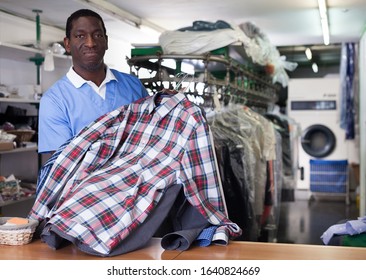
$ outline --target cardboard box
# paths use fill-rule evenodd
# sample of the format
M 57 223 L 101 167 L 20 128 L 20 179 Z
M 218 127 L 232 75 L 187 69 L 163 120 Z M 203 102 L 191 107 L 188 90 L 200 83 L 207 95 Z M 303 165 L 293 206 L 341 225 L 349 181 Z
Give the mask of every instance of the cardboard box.
M 14 143 L 12 142 L 0 142 L 0 151 L 6 151 L 14 149 Z

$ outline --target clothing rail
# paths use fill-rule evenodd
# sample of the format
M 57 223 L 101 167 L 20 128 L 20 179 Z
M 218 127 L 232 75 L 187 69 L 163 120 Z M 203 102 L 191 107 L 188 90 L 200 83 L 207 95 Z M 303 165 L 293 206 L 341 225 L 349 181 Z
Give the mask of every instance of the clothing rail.
M 194 74 L 188 74 L 191 76 L 188 83 L 189 87 L 186 91 L 186 93 L 197 96 L 204 96 L 208 94 L 218 93 L 222 100 L 227 96 L 238 96 L 248 104 L 254 104 L 260 107 L 266 107 L 271 104 L 275 104 L 278 99 L 278 92 L 279 86 L 272 83 L 270 78 L 264 70 L 264 67 L 253 64 L 248 61 L 247 65 L 242 64 L 231 58 L 221 54 L 214 54 L 210 53 L 203 55 L 164 54 L 157 48 L 148 49 L 143 49 L 132 52 L 132 57 L 127 59 L 131 73 L 136 75 L 147 88 L 154 92 L 167 88 L 172 89 L 182 79 L 176 75 L 182 73 L 182 66 L 183 62 L 189 65 L 194 69 Z M 167 66 L 163 63 L 168 60 L 173 61 L 172 66 Z M 145 73 L 141 74 L 144 68 Z

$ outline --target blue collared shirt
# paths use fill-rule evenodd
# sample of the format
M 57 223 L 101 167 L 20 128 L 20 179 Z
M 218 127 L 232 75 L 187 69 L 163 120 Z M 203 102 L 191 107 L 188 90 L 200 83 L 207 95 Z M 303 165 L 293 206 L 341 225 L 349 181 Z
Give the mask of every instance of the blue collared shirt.
M 323 243 L 327 245 L 329 243 L 333 236 L 338 235 L 353 235 L 360 234 L 364 232 L 366 232 L 366 216 L 362 217 L 361 217 L 356 220 L 351 220 L 344 223 L 338 224 L 333 225 L 326 230 L 322 235 L 321 238 L 323 242 Z
M 149 96 L 147 91 L 137 77 L 111 69 L 107 69 L 106 79 L 99 88 L 90 85 L 90 82 L 86 81 L 72 71 L 63 77 L 44 93 L 40 101 L 39 120 L 39 137 L 38 150 L 40 153 L 54 151 L 65 142 L 74 136 L 83 128 L 101 116 L 118 108 L 123 105 L 129 104 L 143 97 Z M 95 87 L 99 91 L 97 93 Z

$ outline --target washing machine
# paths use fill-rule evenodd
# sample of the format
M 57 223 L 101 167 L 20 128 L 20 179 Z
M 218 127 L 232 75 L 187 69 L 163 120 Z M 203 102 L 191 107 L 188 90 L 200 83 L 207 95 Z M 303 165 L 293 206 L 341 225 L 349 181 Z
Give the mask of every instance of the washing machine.
M 357 154 L 354 140 L 345 140 L 345 132 L 340 126 L 340 108 L 339 104 L 340 96 L 340 81 L 339 77 L 290 79 L 288 86 L 288 97 L 287 110 L 288 116 L 297 122 L 301 128 L 300 138 L 298 142 L 298 173 L 296 177 L 298 189 L 310 189 L 310 159 L 337 160 L 343 160 L 356 161 Z

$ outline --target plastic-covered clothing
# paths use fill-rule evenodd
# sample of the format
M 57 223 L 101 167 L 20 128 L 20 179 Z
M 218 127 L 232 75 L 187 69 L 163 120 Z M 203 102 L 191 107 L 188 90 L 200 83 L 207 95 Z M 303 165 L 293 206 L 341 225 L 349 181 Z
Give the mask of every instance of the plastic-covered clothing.
M 267 119 L 244 106 L 236 106 L 232 104 L 208 118 L 213 133 L 216 153 L 218 160 L 220 172 L 229 218 L 240 226 L 243 230 L 243 235 L 236 240 L 257 241 L 259 230 L 259 221 L 265 208 L 266 191 L 268 175 L 267 168 L 267 163 L 276 159 L 276 135 L 272 124 Z M 268 184 L 268 189 L 270 189 L 272 195 L 272 184 Z M 271 206 L 275 203 L 271 200 Z M 270 199 L 275 199 L 271 195 Z M 272 180 L 270 183 L 276 183 Z

